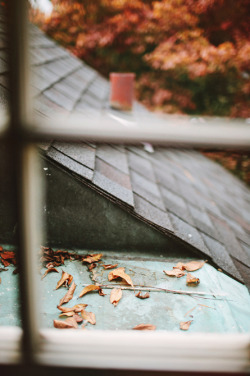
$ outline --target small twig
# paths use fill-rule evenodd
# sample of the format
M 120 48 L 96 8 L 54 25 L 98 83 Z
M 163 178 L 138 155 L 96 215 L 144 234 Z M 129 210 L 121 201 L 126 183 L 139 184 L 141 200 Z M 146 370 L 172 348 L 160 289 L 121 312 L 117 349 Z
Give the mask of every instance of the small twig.
M 193 295 L 199 295 L 201 296 L 208 295 L 216 297 L 217 296 L 227 296 L 227 294 L 218 294 L 196 291 L 198 292 L 193 291 L 173 290 L 156 287 L 146 286 L 139 286 L 135 285 L 133 289 L 131 286 L 123 286 L 116 284 L 111 284 L 107 285 L 101 284 L 97 284 L 101 287 L 109 289 L 113 289 L 115 287 L 119 286 L 120 289 L 125 290 L 149 291 L 154 292 L 164 292 L 176 294 Z M 87 286 L 87 284 L 83 284 L 83 286 Z

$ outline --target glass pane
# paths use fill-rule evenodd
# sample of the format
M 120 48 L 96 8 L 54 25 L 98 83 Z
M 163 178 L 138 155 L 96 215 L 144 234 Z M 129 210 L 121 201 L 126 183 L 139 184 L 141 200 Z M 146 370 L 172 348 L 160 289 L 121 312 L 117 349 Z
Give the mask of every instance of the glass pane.
M 17 241 L 16 237 L 17 233 L 16 190 L 15 180 L 14 178 L 10 150 L 5 141 L 1 140 L 0 143 L 0 178 L 2 182 L 0 189 L 0 262 L 0 278 L 1 282 L 0 287 L 0 305 L 1 309 L 0 322 L 0 326 L 20 326 L 20 315 L 19 311 L 20 307 L 20 301 L 18 292 L 19 288 L 19 269 L 17 261 Z
M 249 257 L 246 248 L 249 242 L 247 234 L 249 225 L 248 210 L 249 190 L 243 183 L 220 166 L 202 155 L 199 151 L 163 148 L 146 144 L 129 146 L 78 142 L 79 143 L 53 141 L 44 152 L 43 173 L 46 189 L 44 208 L 46 232 L 42 250 L 42 321 L 43 327 L 63 327 L 73 325 L 79 329 L 83 326 L 88 330 L 130 330 L 140 324 L 150 324 L 158 330 L 174 331 L 179 332 L 183 322 L 190 322 L 189 332 L 232 333 L 249 331 L 249 309 L 250 297 L 247 290 Z M 77 312 L 78 325 L 70 318 Z M 63 275 L 67 280 L 63 283 L 59 282 Z

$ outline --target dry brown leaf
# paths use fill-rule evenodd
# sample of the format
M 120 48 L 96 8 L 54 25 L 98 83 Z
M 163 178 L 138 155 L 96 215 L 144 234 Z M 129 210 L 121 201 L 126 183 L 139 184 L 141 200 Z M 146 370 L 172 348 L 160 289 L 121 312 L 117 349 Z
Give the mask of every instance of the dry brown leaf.
M 156 328 L 156 326 L 155 325 L 147 324 L 140 324 L 136 326 L 132 329 L 135 330 L 155 330 Z
M 66 272 L 62 271 L 62 275 L 60 280 L 58 282 L 56 288 L 57 289 L 67 282 L 68 284 L 69 285 L 70 285 L 73 279 L 72 275 L 71 275 Z
M 90 324 L 94 325 L 96 324 L 96 320 L 95 315 L 93 312 L 81 311 L 81 315 L 83 319 L 88 321 Z
M 60 306 L 66 303 L 73 298 L 73 296 L 76 286 L 75 282 L 74 281 L 68 291 L 62 299 L 60 300 L 59 305 Z
M 74 318 L 77 323 L 82 323 L 83 319 L 82 317 L 77 314 L 74 314 L 73 318 Z
M 114 305 L 115 306 L 117 306 L 118 303 L 122 297 L 122 291 L 123 290 L 119 289 L 113 288 L 115 289 L 112 289 L 110 296 L 110 303 Z
M 71 317 L 75 315 L 75 312 L 73 311 L 68 311 L 70 312 L 65 312 L 60 314 L 59 317 L 66 317 L 64 316 L 68 317 Z
M 125 272 L 125 268 L 124 267 L 120 267 L 116 269 L 109 272 L 108 276 L 108 280 L 110 281 L 117 278 L 121 278 L 125 280 L 127 284 L 131 285 L 134 289 L 134 286 L 132 280 L 129 275 L 128 276 Z
M 11 263 L 4 259 L 1 259 L 2 264 L 3 262 L 4 267 L 8 267 L 10 264 Z
M 200 282 L 199 278 L 194 277 L 194 276 L 189 273 L 187 273 L 186 282 L 187 285 L 192 286 L 197 286 Z
M 173 267 L 173 269 L 176 269 L 185 270 L 185 264 L 182 262 L 178 262 L 176 266 Z
M 116 268 L 118 265 L 119 264 L 113 264 L 115 265 L 109 264 L 104 265 L 106 264 L 104 264 L 102 265 L 105 270 L 112 269 Z
M 0 277 L 0 285 L 2 281 Z
M 184 322 L 180 322 L 180 329 L 183 330 L 188 330 L 193 320 L 189 320 L 191 321 Z
M 205 263 L 204 261 L 193 261 L 189 262 L 185 264 L 183 265 L 185 265 L 185 269 L 189 272 L 191 272 L 199 269 L 203 267 Z
M 98 290 L 99 295 L 101 296 L 105 296 L 106 295 L 101 288 Z
M 101 289 L 101 287 L 97 285 L 89 285 L 85 287 L 84 288 L 81 292 L 79 296 L 79 298 L 80 298 L 89 292 L 93 291 L 97 291 L 95 290 L 100 291 Z
M 75 327 L 73 322 L 66 321 L 69 319 L 65 320 L 54 320 L 54 327 L 60 329 L 74 329 Z
M 71 311 L 76 312 L 80 312 L 85 309 L 88 305 L 89 304 L 78 304 L 72 307 L 64 307 L 58 306 L 56 307 L 64 313 L 71 312 Z
M 5 251 L 1 253 L 2 260 L 3 259 L 7 260 L 10 259 L 14 259 L 15 257 L 15 253 L 12 251 Z
M 142 299 L 146 299 L 150 297 L 150 294 L 148 292 L 143 295 L 141 295 L 141 291 L 139 291 L 135 296 L 138 298 Z
M 78 329 L 78 325 L 75 318 L 74 317 L 70 317 L 66 319 L 65 322 L 66 322 L 76 329 Z
M 91 263 L 97 262 L 101 259 L 103 255 L 101 254 L 92 254 L 88 255 L 82 258 L 83 263 L 84 262 Z
M 91 263 L 93 264 L 88 265 L 88 270 L 90 271 L 96 267 L 98 265 L 95 263 Z
M 51 267 L 47 269 L 43 275 L 41 279 L 43 279 L 47 274 L 51 272 L 55 272 L 59 273 L 58 270 L 52 267 Z
M 164 271 L 166 270 L 162 271 L 167 275 L 171 277 L 175 277 L 179 278 L 185 275 L 186 273 L 182 270 L 176 268 L 170 271 Z

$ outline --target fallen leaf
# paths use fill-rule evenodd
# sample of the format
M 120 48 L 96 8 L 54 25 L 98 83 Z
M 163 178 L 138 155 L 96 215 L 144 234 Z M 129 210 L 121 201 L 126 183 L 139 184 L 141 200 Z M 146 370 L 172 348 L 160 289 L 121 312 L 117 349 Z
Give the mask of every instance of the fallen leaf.
M 3 259 L 5 259 L 6 260 L 15 258 L 15 253 L 11 251 L 5 251 L 1 253 L 2 260 Z
M 59 317 L 65 317 L 66 316 L 67 317 L 71 317 L 75 315 L 75 312 L 73 311 L 69 311 L 71 312 L 65 312 L 60 314 Z
M 193 320 L 189 320 L 191 321 L 184 322 L 180 322 L 180 329 L 183 330 L 188 330 Z
M 68 285 L 70 285 L 73 279 L 72 275 L 71 275 L 66 272 L 62 271 L 62 275 L 60 280 L 58 282 L 56 288 L 57 289 L 67 282 L 68 282 Z
M 89 292 L 93 291 L 97 291 L 95 290 L 99 291 L 102 290 L 100 286 L 96 285 L 89 285 L 85 287 L 84 288 L 81 292 L 79 296 L 79 298 L 80 298 Z M 104 293 L 103 295 L 105 295 Z
M 85 309 L 88 305 L 89 304 L 78 304 L 72 307 L 64 307 L 58 306 L 56 307 L 64 313 L 71 312 L 71 311 L 76 312 L 80 312 Z
M 60 329 L 72 329 L 76 327 L 74 325 L 73 322 L 66 321 L 69 319 L 65 320 L 54 320 L 54 327 Z
M 96 320 L 95 315 L 93 312 L 88 312 L 84 310 L 85 311 L 81 311 L 81 315 L 83 319 L 88 321 L 90 324 L 94 325 L 96 324 Z
M 106 295 L 100 287 L 100 290 L 98 290 L 99 295 L 101 296 L 105 296 Z
M 3 262 L 4 267 L 8 267 L 10 264 L 11 263 L 4 259 L 1 259 L 2 264 Z
M 75 317 L 70 317 L 66 319 L 65 322 L 66 322 L 76 329 L 78 329 L 78 325 L 76 321 Z
M 98 265 L 95 263 L 91 263 L 93 264 L 88 265 L 88 270 L 90 271 L 96 267 Z
M 150 297 L 150 294 L 148 292 L 143 295 L 141 295 L 141 291 L 139 291 L 135 296 L 138 298 L 142 299 L 146 299 Z
M 73 282 L 71 286 L 63 298 L 60 300 L 59 305 L 60 306 L 66 303 L 72 299 L 73 297 L 73 296 L 76 286 L 76 285 L 74 281 Z
M 47 274 L 51 272 L 55 272 L 59 273 L 58 270 L 52 267 L 51 267 L 47 269 L 43 275 L 41 279 L 43 279 Z
M 182 262 L 178 262 L 176 266 L 173 267 L 173 269 L 176 269 L 185 270 L 185 264 Z
M 0 267 L 0 272 L 7 271 L 9 269 L 1 268 Z
M 77 323 L 82 323 L 83 320 L 84 319 L 77 314 L 74 314 L 73 317 Z
M 99 261 L 103 255 L 101 254 L 91 254 L 89 255 L 88 255 L 82 258 L 82 260 L 83 262 L 92 263 Z
M 132 329 L 135 330 L 155 330 L 156 328 L 156 326 L 155 325 L 147 324 L 140 324 L 136 326 Z
M 104 265 L 106 264 L 104 264 L 102 265 L 105 270 L 112 269 L 116 268 L 118 265 L 119 264 L 113 264 L 115 265 L 109 264 Z
M 50 268 L 54 268 L 55 264 L 54 262 L 50 262 L 46 264 L 46 268 L 49 269 Z
M 123 290 L 119 289 L 113 288 L 115 289 L 112 289 L 110 296 L 110 303 L 114 305 L 115 306 L 117 306 L 118 303 L 122 297 L 122 291 Z
M 0 285 L 2 281 L 0 277 Z
M 166 270 L 162 271 L 169 276 L 174 277 L 180 278 L 181 277 L 185 275 L 186 273 L 182 270 L 176 268 L 170 271 L 164 271 Z
M 187 285 L 192 286 L 197 286 L 200 282 L 199 278 L 194 277 L 194 276 L 189 273 L 187 273 L 186 282 Z
M 189 262 L 185 264 L 183 265 L 185 265 L 185 269 L 190 272 L 197 270 L 203 267 L 205 263 L 204 261 L 192 261 L 190 262 Z
M 129 275 L 128 276 L 125 272 L 125 268 L 124 267 L 120 267 L 116 269 L 109 272 L 108 276 L 108 280 L 110 281 L 117 278 L 121 278 L 123 279 L 130 285 L 134 288 L 134 286 L 132 280 Z

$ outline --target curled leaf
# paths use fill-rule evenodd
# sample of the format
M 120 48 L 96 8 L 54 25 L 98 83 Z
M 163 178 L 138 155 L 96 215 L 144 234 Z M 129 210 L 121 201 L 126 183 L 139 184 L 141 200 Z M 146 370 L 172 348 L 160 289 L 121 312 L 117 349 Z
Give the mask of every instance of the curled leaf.
M 1 255 L 2 259 L 7 260 L 16 258 L 15 257 L 15 253 L 12 251 L 5 251 L 1 253 Z
M 74 318 L 77 323 L 82 323 L 83 320 L 84 319 L 77 314 L 74 314 L 73 318 Z
M 148 292 L 143 295 L 141 295 L 141 291 L 139 291 L 135 296 L 138 298 L 142 299 L 146 299 L 150 297 L 150 294 Z
M 181 262 L 178 262 L 176 266 L 173 267 L 173 269 L 185 270 L 185 264 Z
M 45 272 L 42 277 L 42 280 L 48 273 L 52 272 L 56 272 L 59 273 L 58 270 L 52 267 L 51 267 L 49 268 L 45 271 Z
M 101 291 L 101 294 L 99 295 L 105 295 L 102 291 L 101 287 L 97 285 L 89 285 L 85 287 L 84 288 L 81 292 L 79 296 L 79 298 L 80 298 L 89 292 L 94 291 L 99 291 L 97 292 Z
M 132 280 L 129 275 L 128 276 L 125 272 L 125 268 L 124 267 L 120 267 L 116 269 L 111 271 L 108 275 L 108 280 L 110 281 L 117 278 L 121 278 L 126 281 L 126 283 L 130 285 L 134 288 Z
M 82 258 L 82 261 L 88 263 L 93 263 L 97 262 L 101 259 L 103 255 L 101 254 L 92 254 L 88 255 Z
M 164 271 L 166 270 L 162 271 L 167 275 L 173 277 L 175 277 L 179 278 L 185 275 L 186 273 L 182 270 L 176 268 L 170 271 Z
M 78 304 L 72 307 L 64 307 L 58 306 L 56 307 L 64 313 L 71 312 L 72 312 L 72 311 L 76 313 L 76 312 L 80 312 L 85 309 L 88 305 L 86 304 Z
M 185 264 L 185 269 L 190 272 L 197 270 L 203 267 L 205 263 L 204 261 L 192 261 Z
M 194 276 L 189 273 L 187 273 L 186 282 L 187 285 L 192 286 L 197 286 L 200 282 L 199 278 L 194 277 Z
M 62 271 L 62 275 L 60 280 L 58 282 L 56 288 L 57 289 L 63 285 L 67 283 L 69 285 L 70 285 L 73 279 L 72 275 L 71 275 L 66 272 Z
M 122 297 L 122 291 L 123 290 L 119 289 L 113 288 L 115 289 L 112 289 L 110 296 L 110 303 L 114 305 L 115 306 L 117 306 L 118 303 Z
M 66 319 L 65 322 L 66 322 L 71 325 L 72 325 L 73 328 L 78 329 L 78 326 L 76 321 L 74 317 L 70 317 Z
M 135 330 L 155 330 L 156 328 L 156 326 L 155 325 L 147 324 L 140 324 L 136 326 L 132 329 Z
M 192 322 L 192 320 L 185 322 L 180 322 L 180 329 L 183 330 L 188 330 Z
M 59 317 L 65 317 L 66 316 L 67 317 L 71 317 L 75 315 L 75 312 L 73 311 L 69 311 L 71 312 L 65 312 L 60 314 Z
M 54 327 L 60 329 L 72 329 L 76 328 L 75 325 L 75 324 L 77 325 L 74 319 L 74 321 L 67 321 L 68 319 L 64 320 L 54 320 Z
M 96 324 L 96 320 L 95 315 L 93 312 L 81 311 L 81 315 L 83 319 L 88 321 L 90 324 L 94 325 Z
M 88 265 L 88 270 L 90 271 L 96 267 L 98 265 L 95 263 L 91 263 L 93 264 Z
M 8 267 L 10 264 L 10 262 L 4 259 L 1 259 L 1 261 L 4 266 L 4 267 Z
M 67 303 L 67 302 L 73 298 L 73 296 L 76 286 L 75 282 L 73 282 L 71 286 L 63 298 L 60 300 L 59 305 L 60 307 L 63 304 Z
M 105 270 L 112 269 L 116 268 L 118 265 L 119 264 L 113 264 L 115 265 L 109 264 L 104 265 L 106 264 L 104 264 L 102 265 Z

